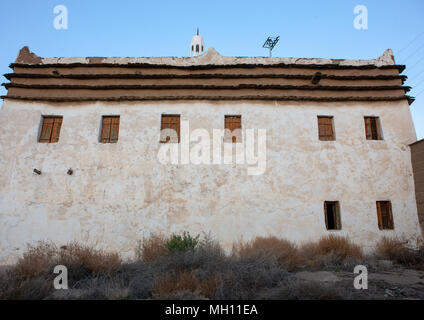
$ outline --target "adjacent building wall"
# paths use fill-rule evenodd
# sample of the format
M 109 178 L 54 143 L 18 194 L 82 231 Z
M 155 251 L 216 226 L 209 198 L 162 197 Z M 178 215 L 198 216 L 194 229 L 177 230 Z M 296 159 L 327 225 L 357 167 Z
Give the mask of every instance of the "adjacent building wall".
M 424 140 L 419 140 L 421 141 L 416 142 L 411 145 L 411 154 L 415 185 L 415 189 L 417 204 L 418 214 L 420 223 L 423 230 L 424 230 Z
M 22 253 L 27 244 L 40 240 L 51 240 L 60 245 L 72 240 L 120 252 L 130 258 L 138 240 L 154 232 L 172 233 L 187 230 L 192 233 L 209 232 L 229 248 L 234 240 L 248 240 L 256 236 L 274 235 L 296 241 L 314 240 L 331 232 L 325 229 L 323 201 L 340 201 L 342 230 L 330 233 L 346 235 L 365 248 L 371 248 L 381 236 L 399 236 L 414 242 L 422 236 L 418 222 L 409 144 L 417 140 L 407 101 L 362 103 L 356 102 L 332 103 L 292 102 L 108 102 L 56 104 L 15 101 L 6 99 L 0 113 L 0 263 L 11 263 Z M 160 119 L 162 113 L 181 114 L 181 120 L 190 120 L 190 128 L 223 129 L 225 115 L 241 114 L 243 128 L 267 129 L 267 158 L 265 174 L 254 176 L 247 174 L 247 165 L 164 165 L 158 162 Z M 59 142 L 54 144 L 37 143 L 41 115 L 63 115 L 63 122 Z M 119 141 L 115 144 L 98 143 L 101 115 L 120 115 Z M 376 200 L 391 200 L 395 229 L 382 231 L 377 228 Z M 318 140 L 317 115 L 334 115 L 336 141 L 322 141 Z M 365 140 L 364 115 L 380 116 L 384 141 Z M 41 175 L 33 174 L 33 168 L 43 171 Z M 66 174 L 69 168 L 73 168 L 73 175 Z

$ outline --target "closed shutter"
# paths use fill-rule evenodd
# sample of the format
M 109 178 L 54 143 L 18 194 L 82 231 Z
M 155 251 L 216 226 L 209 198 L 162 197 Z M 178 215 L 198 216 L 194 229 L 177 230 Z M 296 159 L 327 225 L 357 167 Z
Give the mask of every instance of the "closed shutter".
M 120 118 L 118 117 L 112 117 L 111 120 L 110 141 L 112 143 L 116 142 L 118 141 L 119 131 L 119 124 Z
M 178 115 L 162 115 L 161 128 L 161 142 L 165 143 L 169 142 L 173 143 L 180 142 L 180 116 Z M 178 139 L 174 142 L 166 131 L 163 130 L 168 129 L 169 129 L 173 130 L 176 134 Z
M 45 116 L 42 120 L 42 126 L 39 139 L 39 142 L 50 143 L 54 143 L 59 141 L 60 132 L 61 128 L 62 121 L 62 117 L 50 116 Z
M 319 139 L 323 141 L 329 141 L 334 140 L 333 123 L 333 117 L 329 117 L 319 116 L 318 119 Z
M 118 141 L 119 133 L 119 125 L 120 117 L 118 116 L 103 116 L 102 119 L 102 124 L 100 141 L 103 143 L 115 143 Z
M 229 132 L 226 132 L 226 135 L 225 140 L 229 142 L 230 141 L 233 143 L 240 142 L 242 141 L 241 130 L 241 116 L 225 116 L 225 129 L 229 130 Z
M 52 131 L 51 141 L 52 143 L 57 142 L 59 141 L 60 129 L 61 129 L 62 119 L 61 117 L 56 117 L 58 118 L 54 118 L 54 121 Z
M 369 140 L 382 140 L 380 126 L 378 117 L 364 117 L 365 121 L 366 139 Z
M 102 127 L 101 142 L 105 143 L 109 142 L 110 133 L 111 125 L 111 118 L 109 117 L 103 117 L 102 120 Z

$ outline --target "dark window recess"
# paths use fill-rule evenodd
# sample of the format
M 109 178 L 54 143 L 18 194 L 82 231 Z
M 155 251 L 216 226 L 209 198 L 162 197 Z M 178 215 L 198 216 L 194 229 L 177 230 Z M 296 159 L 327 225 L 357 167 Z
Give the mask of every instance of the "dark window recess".
M 330 141 L 335 140 L 333 126 L 333 117 L 329 116 L 318 116 L 318 118 L 319 140 L 324 141 Z
M 54 143 L 59 141 L 60 130 L 61 128 L 63 117 L 61 116 L 43 116 L 42 121 L 42 126 L 39 139 L 39 142 L 46 143 Z
M 366 140 L 382 140 L 381 130 L 380 126 L 380 122 L 378 117 L 364 117 L 365 123 Z
M 172 143 L 179 143 L 180 141 L 180 115 L 162 115 L 161 122 L 161 138 L 160 142 L 165 143 L 171 142 Z M 169 129 L 174 131 L 171 134 L 169 131 Z
M 327 230 L 340 230 L 341 228 L 341 224 L 340 209 L 339 202 L 335 201 L 325 201 L 324 204 L 325 218 L 326 226 Z
M 102 119 L 102 126 L 100 142 L 105 143 L 115 143 L 118 141 L 119 131 L 120 116 L 103 116 Z
M 391 201 L 377 201 L 377 208 L 378 226 L 380 230 L 393 229 L 394 229 Z
M 235 143 L 240 142 L 242 141 L 241 126 L 241 117 L 240 115 L 237 115 L 233 116 L 225 116 L 225 142 L 230 142 Z

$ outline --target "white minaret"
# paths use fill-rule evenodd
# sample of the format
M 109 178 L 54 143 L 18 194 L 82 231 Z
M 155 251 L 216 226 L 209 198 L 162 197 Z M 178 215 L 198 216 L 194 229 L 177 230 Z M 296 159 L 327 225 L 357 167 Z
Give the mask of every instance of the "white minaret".
M 199 35 L 199 28 L 197 28 L 197 35 L 193 36 L 190 47 L 190 56 L 199 55 L 203 54 L 204 50 L 204 44 L 202 36 Z

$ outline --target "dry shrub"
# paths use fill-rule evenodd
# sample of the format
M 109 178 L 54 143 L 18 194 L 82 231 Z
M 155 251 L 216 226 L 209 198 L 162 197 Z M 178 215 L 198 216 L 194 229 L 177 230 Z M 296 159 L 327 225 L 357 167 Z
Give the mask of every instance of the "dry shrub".
M 109 275 L 116 271 L 120 267 L 122 262 L 120 257 L 117 253 L 111 252 L 106 252 L 102 250 L 97 250 L 91 247 L 81 245 L 77 243 L 70 243 L 69 245 L 62 247 L 62 248 L 59 254 L 59 258 L 60 264 L 67 266 L 69 268 L 81 268 L 85 269 L 95 276 L 98 275 Z
M 192 292 L 204 297 L 210 298 L 214 297 L 218 288 L 220 284 L 220 277 L 217 275 L 212 275 L 205 279 L 201 279 L 197 276 L 191 271 L 183 271 L 176 274 L 168 273 L 158 278 L 154 285 L 152 293 L 153 296 L 158 297 L 164 296 L 165 297 L 174 295 L 180 292 Z
M 148 238 L 143 239 L 142 243 L 140 244 L 136 254 L 138 259 L 145 262 L 152 262 L 156 260 L 160 257 L 165 256 L 169 254 L 169 250 L 167 249 L 165 245 L 168 239 L 162 235 L 156 235 L 154 234 Z
M 275 237 L 256 237 L 253 241 L 246 243 L 239 243 L 233 246 L 233 250 L 240 256 L 256 255 L 262 253 L 270 254 L 276 257 L 279 264 L 283 266 L 290 271 L 300 266 L 301 261 L 297 246 L 293 243 L 287 240 L 283 239 L 279 239 Z
M 323 237 L 317 242 L 312 242 L 304 244 L 300 249 L 300 254 L 302 255 L 302 259 L 305 266 L 313 267 L 317 267 L 337 265 L 341 265 L 351 261 L 355 261 L 363 259 L 361 248 L 357 245 L 351 242 L 348 238 L 334 235 L 330 235 Z
M 406 245 L 407 241 L 402 241 L 398 239 L 393 238 L 383 237 L 378 243 L 376 247 L 376 256 L 381 259 L 390 260 L 394 261 L 402 265 L 411 266 L 419 264 L 423 262 L 420 258 L 420 252 L 409 248 Z
M 26 252 L 24 252 L 23 256 L 19 259 L 13 271 L 16 277 L 20 279 L 31 279 L 49 272 L 57 256 L 57 248 L 54 244 L 47 242 L 41 242 L 36 245 L 29 245 Z

